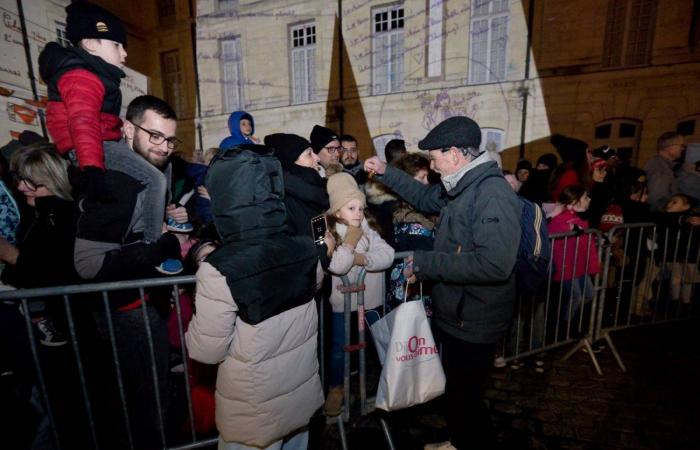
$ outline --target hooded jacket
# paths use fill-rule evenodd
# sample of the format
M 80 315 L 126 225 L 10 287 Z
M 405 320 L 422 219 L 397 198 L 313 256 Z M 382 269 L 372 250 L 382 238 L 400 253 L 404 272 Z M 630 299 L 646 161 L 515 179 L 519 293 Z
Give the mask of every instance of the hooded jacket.
M 323 214 L 329 207 L 329 200 L 326 188 L 326 179 L 321 177 L 317 170 L 291 163 L 282 165 L 284 176 L 285 203 L 287 214 L 287 221 L 289 229 L 292 235 L 304 235 L 312 237 L 311 228 L 311 218 Z
M 252 115 L 244 111 L 234 111 L 229 117 L 228 124 L 230 135 L 221 141 L 219 147 L 221 150 L 228 149 L 241 144 L 257 144 L 253 140 L 243 135 L 240 129 L 240 121 L 247 118 L 251 123 L 252 129 L 251 136 L 255 135 L 255 123 Z
M 69 150 L 75 149 L 80 168 L 90 166 L 105 169 L 102 141 L 118 141 L 121 137 L 122 122 L 119 117 L 122 102 L 120 83 L 125 74 L 121 69 L 77 47 L 62 48 L 58 43 L 50 42 L 39 55 L 39 70 L 42 78 L 48 87 L 47 122 L 48 130 L 59 152 L 65 155 Z
M 323 404 L 323 392 L 318 373 L 317 344 L 318 317 L 315 303 L 311 297 L 307 302 L 254 325 L 244 322 L 238 314 L 238 307 L 232 295 L 225 276 L 205 261 L 197 272 L 196 313 L 189 326 L 185 341 L 191 358 L 209 364 L 219 364 L 216 386 L 216 419 L 217 429 L 225 441 L 263 448 L 306 425 L 313 414 Z
M 428 214 L 440 214 L 432 251 L 415 251 L 414 256 L 414 272 L 419 280 L 434 280 L 435 284 L 432 291 L 435 325 L 455 338 L 474 343 L 492 344 L 502 337 L 510 326 L 515 298 L 515 277 L 513 273 L 520 237 L 521 203 L 502 175 L 495 161 L 487 161 L 468 170 L 451 190 L 445 191 L 443 185 L 424 186 L 402 170 L 388 166 L 384 175 L 376 177 L 419 210 Z

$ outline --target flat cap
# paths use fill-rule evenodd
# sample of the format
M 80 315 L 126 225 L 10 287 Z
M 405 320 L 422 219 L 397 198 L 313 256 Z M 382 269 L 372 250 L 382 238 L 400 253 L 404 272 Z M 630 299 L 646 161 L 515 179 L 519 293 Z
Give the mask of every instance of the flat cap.
M 422 150 L 431 150 L 449 148 L 453 146 L 460 148 L 479 148 L 481 141 L 481 131 L 478 124 L 473 120 L 467 117 L 461 116 L 455 116 L 445 120 L 440 123 L 427 134 L 425 138 L 418 143 L 418 148 Z

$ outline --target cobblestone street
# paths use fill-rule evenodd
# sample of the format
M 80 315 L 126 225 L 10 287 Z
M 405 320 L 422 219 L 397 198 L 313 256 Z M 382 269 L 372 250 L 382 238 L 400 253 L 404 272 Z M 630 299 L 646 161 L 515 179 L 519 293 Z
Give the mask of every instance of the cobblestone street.
M 581 351 L 562 363 L 559 359 L 572 347 L 566 347 L 542 356 L 544 372 L 536 371 L 536 357 L 526 360 L 521 368 L 493 369 L 486 395 L 498 433 L 500 449 L 700 449 L 700 433 L 696 411 L 700 396 L 700 331 L 696 321 L 640 328 L 614 333 L 612 337 L 628 369 L 626 373 L 621 372 L 608 348 L 604 348 L 597 354 L 604 372 L 603 377 L 597 374 L 587 354 Z M 397 449 L 421 449 L 425 443 L 446 440 L 445 422 L 438 412 L 440 398 L 428 404 L 389 415 L 389 421 Z M 367 450 L 387 447 L 375 414 L 348 424 L 349 448 Z M 328 449 L 340 448 L 336 425 L 328 425 L 319 448 Z

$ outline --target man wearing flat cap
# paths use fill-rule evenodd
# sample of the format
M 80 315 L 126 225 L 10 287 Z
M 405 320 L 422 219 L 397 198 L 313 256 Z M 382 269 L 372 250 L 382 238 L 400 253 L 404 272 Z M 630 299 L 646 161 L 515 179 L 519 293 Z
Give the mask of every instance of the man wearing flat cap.
M 511 322 L 515 295 L 515 280 L 513 272 L 520 238 L 520 202 L 487 152 L 480 152 L 481 132 L 477 123 L 466 117 L 457 116 L 447 119 L 436 126 L 417 146 L 422 150 L 428 150 L 432 167 L 441 177 L 441 185 L 425 186 L 400 170 L 387 165 L 374 156 L 365 162 L 365 170 L 375 173 L 380 181 L 424 213 L 440 215 L 433 251 L 416 251 L 407 261 L 406 276 L 420 281 L 431 280 L 435 283 L 432 293 L 437 336 L 443 347 L 442 359 L 447 379 L 445 402 L 450 441 L 425 447 L 436 449 L 495 448 L 495 433 L 482 399 L 482 386 L 493 360 L 497 342 L 504 336 Z

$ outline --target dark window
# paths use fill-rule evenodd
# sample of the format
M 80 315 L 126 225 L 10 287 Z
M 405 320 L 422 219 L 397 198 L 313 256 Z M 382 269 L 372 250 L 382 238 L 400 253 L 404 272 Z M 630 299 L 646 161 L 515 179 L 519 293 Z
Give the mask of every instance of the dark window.
M 693 120 L 689 120 L 681 122 L 677 125 L 677 132 L 682 135 L 693 135 L 695 132 L 695 127 L 696 119 L 691 119 Z
M 596 127 L 595 132 L 595 139 L 606 139 L 610 138 L 611 134 L 612 126 L 611 124 L 607 124 Z
M 175 0 L 158 0 L 157 3 L 158 10 L 158 14 L 160 19 L 167 19 L 175 17 Z
M 632 138 L 636 136 L 636 126 L 635 124 L 627 123 L 621 123 L 620 126 L 619 133 L 619 137 L 622 138 Z
M 177 50 L 161 53 L 161 69 L 164 95 L 165 99 L 173 108 L 180 119 L 184 116 L 184 102 L 185 94 L 183 91 L 181 66 L 179 59 L 179 52 Z

